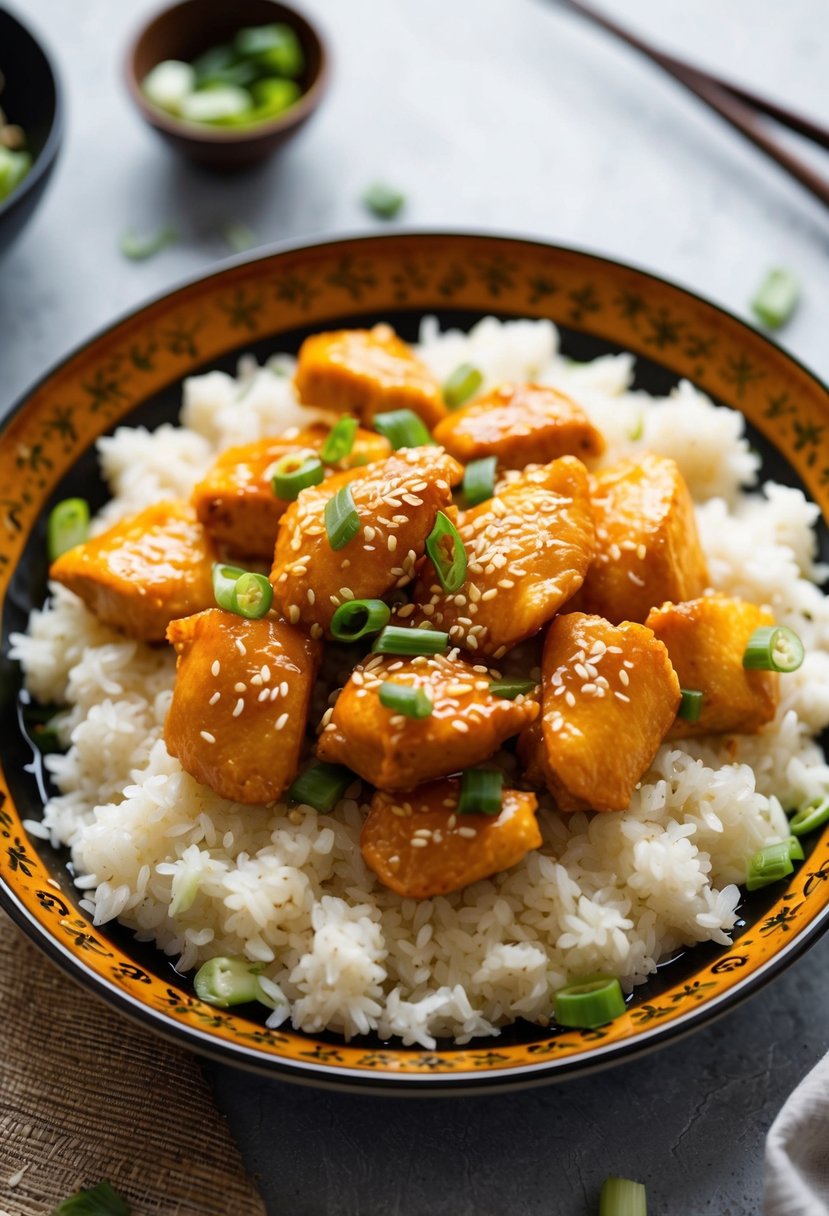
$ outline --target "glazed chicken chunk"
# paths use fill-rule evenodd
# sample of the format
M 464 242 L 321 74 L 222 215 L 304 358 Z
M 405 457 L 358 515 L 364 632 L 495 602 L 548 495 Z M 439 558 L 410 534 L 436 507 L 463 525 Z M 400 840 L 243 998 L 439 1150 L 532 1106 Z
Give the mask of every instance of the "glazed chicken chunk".
M 317 751 L 321 759 L 344 764 L 372 783 L 386 790 L 403 790 L 474 765 L 493 755 L 507 738 L 517 734 L 538 715 L 538 706 L 534 699 L 522 695 L 511 701 L 490 692 L 491 678 L 485 666 L 471 664 L 453 654 L 409 658 L 375 655 L 356 667 L 338 699 L 320 737 Z M 432 704 L 432 714 L 417 720 L 383 706 L 379 695 L 382 685 L 424 689 Z
M 531 384 L 506 384 L 448 415 L 435 429 L 434 436 L 451 454 L 464 463 L 494 455 L 503 469 L 522 469 L 529 464 L 548 463 L 561 456 L 572 455 L 585 459 L 601 455 L 605 446 L 603 438 L 580 407 L 569 397 L 553 388 Z
M 444 780 L 421 786 L 408 797 L 377 791 L 361 832 L 361 852 L 366 863 L 382 883 L 405 898 L 424 899 L 447 894 L 516 865 L 530 850 L 540 847 L 542 839 L 536 818 L 537 799 L 531 792 L 503 789 L 500 815 L 458 814 L 460 781 Z
M 275 467 L 282 457 L 294 455 L 299 459 L 306 453 L 317 457 L 331 430 L 320 423 L 301 430 L 295 428 L 279 437 L 268 438 L 225 450 L 194 490 L 191 499 L 201 522 L 215 543 L 222 546 L 231 556 L 263 560 L 272 560 L 279 521 L 290 504 L 276 495 L 272 482 Z M 362 466 L 387 457 L 391 451 L 390 443 L 379 434 L 360 429 L 356 433 L 350 454 L 338 463 L 324 466 L 327 477 L 338 471 Z
M 678 604 L 666 603 L 650 612 L 646 623 L 667 648 L 682 687 L 703 692 L 700 716 L 695 722 L 677 719 L 669 735 L 672 739 L 711 733 L 756 733 L 774 717 L 779 697 L 779 675 L 772 671 L 746 669 L 743 665 L 744 651 L 754 631 L 761 627 L 774 625 L 773 615 L 768 610 L 742 600 L 717 594 Z
M 277 800 L 296 776 L 305 733 L 310 697 L 320 657 L 319 645 L 285 622 L 269 617 L 251 620 L 214 608 L 170 624 L 167 634 L 177 653 L 177 670 L 172 703 L 164 726 L 167 749 L 195 779 L 224 798 L 247 804 L 259 804 Z
M 379 324 L 368 330 L 346 330 L 317 334 L 306 339 L 300 348 L 295 379 L 296 390 L 303 403 L 321 408 L 354 413 L 368 424 L 376 413 L 409 408 L 431 429 L 446 413 L 440 386 L 428 368 L 387 324 Z
M 271 576 L 275 600 L 285 617 L 292 622 L 302 621 L 317 636 L 328 629 L 335 609 L 347 599 L 380 598 L 396 587 L 404 586 L 413 579 L 415 563 L 423 553 L 438 510 L 451 504 L 451 487 L 462 479 L 462 467 L 438 446 L 399 450 L 386 460 L 367 467 L 338 474 L 321 484 L 303 491 L 281 519 Z M 326 505 L 347 486 L 359 520 L 359 532 L 340 549 L 333 548 L 326 528 Z
M 105 624 L 141 641 L 162 642 L 170 620 L 198 612 L 214 603 L 211 568 L 214 559 L 207 537 L 191 506 L 178 502 L 161 502 L 119 522 L 104 533 L 66 551 L 52 563 L 49 576 L 78 595 L 94 615 Z
M 652 762 L 674 719 L 680 702 L 680 684 L 665 647 L 644 625 L 626 622 L 616 627 L 600 617 L 574 612 L 558 616 L 550 626 L 545 643 L 542 667 L 542 715 L 519 740 L 519 756 L 525 765 L 528 779 L 547 786 L 560 810 L 622 811 L 628 806 L 636 786 Z
M 494 497 L 460 514 L 458 529 L 468 557 L 466 581 L 456 595 L 443 592 L 430 562 L 423 563 L 412 595 L 417 607 L 411 621 L 448 632 L 453 643 L 475 653 L 500 658 L 508 649 L 539 631 L 581 586 L 593 554 L 594 534 L 586 468 L 577 458 L 564 457 L 501 486 Z
M 599 472 L 590 484 L 596 524 L 597 552 L 581 593 L 581 608 L 617 623 L 623 620 L 644 622 L 651 608 L 667 600 L 679 601 L 700 596 L 708 584 L 708 571 L 699 540 L 691 495 L 674 460 L 647 452 L 635 460 L 627 460 Z

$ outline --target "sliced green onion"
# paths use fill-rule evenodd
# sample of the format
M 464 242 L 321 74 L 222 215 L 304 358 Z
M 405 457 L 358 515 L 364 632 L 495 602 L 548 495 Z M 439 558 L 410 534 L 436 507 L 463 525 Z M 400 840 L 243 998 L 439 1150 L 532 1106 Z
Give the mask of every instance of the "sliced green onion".
M 699 690 L 689 689 L 680 689 L 681 695 L 681 699 L 677 715 L 678 718 L 691 722 L 695 722 L 699 720 L 701 712 L 703 700 L 703 692 Z
M 824 825 L 829 819 L 829 796 L 819 796 L 803 803 L 789 822 L 790 831 L 796 836 L 805 835 Z
M 90 512 L 88 504 L 83 498 L 69 498 L 58 503 L 49 514 L 47 525 L 47 547 L 49 559 L 53 561 L 70 549 L 86 541 L 89 533 Z
M 233 251 L 239 253 L 245 252 L 255 247 L 258 243 L 258 237 L 251 227 L 241 222 L 231 222 L 226 224 L 223 230 L 224 239 Z
M 285 501 L 295 501 L 302 490 L 321 483 L 326 475 L 320 458 L 301 450 L 296 453 L 289 453 L 280 458 L 273 467 L 272 486 L 275 496 Z
M 139 236 L 132 230 L 125 231 L 120 240 L 120 250 L 123 256 L 134 261 L 142 261 L 151 258 L 173 243 L 178 239 L 176 230 L 170 226 L 165 225 L 160 227 L 156 232 L 143 237 Z
M 800 861 L 805 859 L 805 854 L 800 840 L 795 836 L 791 836 L 787 842 L 789 849 L 789 855 L 792 861 Z
M 273 589 L 268 579 L 260 573 L 245 572 L 236 580 L 231 597 L 231 611 L 248 619 L 259 619 L 265 616 L 271 608 L 273 597 Z
M 645 418 L 643 413 L 640 413 L 637 420 L 628 435 L 628 439 L 632 442 L 637 442 L 643 438 L 645 426 Z
M 453 410 L 457 409 L 476 393 L 483 382 L 483 375 L 477 368 L 470 364 L 464 363 L 453 371 L 444 384 L 443 389 L 444 400 L 448 409 Z
M 316 763 L 298 777 L 289 788 L 287 796 L 290 801 L 307 805 L 320 812 L 327 813 L 331 812 L 343 796 L 346 790 L 355 780 L 354 774 L 348 769 L 339 765 L 324 763 Z
M 252 58 L 263 67 L 283 77 L 298 77 L 305 68 L 305 57 L 302 45 L 294 29 L 285 23 L 273 23 L 266 25 L 247 28 L 238 31 L 234 39 L 234 46 L 237 52 L 246 58 Z
M 785 269 L 777 268 L 769 271 L 751 301 L 751 307 L 754 313 L 765 326 L 772 329 L 781 328 L 791 317 L 798 302 L 800 290 L 798 281 L 792 273 Z
M 465 580 L 467 568 L 467 557 L 463 542 L 456 528 L 444 512 L 438 510 L 432 530 L 426 541 L 426 550 L 435 570 L 439 582 L 445 592 L 452 594 L 458 592 Z
M 342 549 L 358 534 L 361 528 L 360 518 L 356 509 L 350 487 L 346 485 L 341 487 L 331 499 L 326 503 L 324 512 L 325 524 L 330 546 L 335 551 Z
M 414 719 L 421 719 L 431 716 L 433 711 L 433 703 L 425 688 L 399 684 L 391 681 L 387 681 L 380 685 L 378 696 L 382 705 L 395 712 Z
M 489 691 L 494 695 L 506 699 L 512 700 L 521 695 L 528 694 L 537 687 L 537 682 L 533 680 L 517 679 L 501 679 L 490 681 Z
M 388 440 L 394 449 L 417 447 L 432 443 L 431 435 L 421 418 L 411 410 L 403 409 L 376 414 L 373 419 L 374 429 Z
M 251 1002 L 258 999 L 260 990 L 257 971 L 261 968 L 261 964 L 256 964 L 243 957 L 215 957 L 205 962 L 195 975 L 194 985 L 197 996 L 206 1003 L 223 1008 Z
M 81 1191 L 61 1202 L 53 1212 L 53 1216 L 131 1216 L 132 1210 L 130 1206 L 108 1181 L 102 1181 L 95 1186 Z
M 804 659 L 804 647 L 798 635 L 785 625 L 759 627 L 754 631 L 749 640 L 743 656 L 743 665 L 746 669 L 771 671 L 789 673 L 799 669 Z
M 625 1013 L 625 1001 L 618 978 L 602 975 L 564 986 L 555 994 L 554 1015 L 558 1025 L 587 1029 L 603 1025 Z
M 466 505 L 472 507 L 492 497 L 495 489 L 495 480 L 497 459 L 494 455 L 473 461 L 466 466 L 463 483 L 463 492 Z
M 610 1177 L 605 1180 L 600 1194 L 599 1209 L 599 1216 L 647 1216 L 647 1199 L 645 1186 L 639 1182 L 615 1177 Z
M 502 808 L 502 790 L 504 778 L 503 773 L 497 771 L 477 769 L 470 769 L 463 773 L 457 811 L 461 814 L 499 815 Z
M 354 443 L 358 426 L 358 419 L 346 416 L 340 419 L 329 432 L 320 451 L 321 460 L 328 464 L 333 464 L 343 459 L 351 453 Z
M 379 182 L 371 185 L 362 195 L 362 201 L 366 208 L 379 218 L 390 219 L 394 218 L 402 208 L 405 202 L 404 194 L 392 187 Z
M 330 629 L 333 639 L 344 642 L 354 642 L 367 635 L 377 633 L 384 628 L 390 619 L 391 611 L 388 605 L 379 599 L 355 599 L 343 603 L 336 609 L 331 620 Z
M 749 861 L 745 886 L 751 892 L 776 882 L 793 872 L 793 863 L 789 840 L 766 846 L 755 853 Z
M 242 568 L 214 562 L 212 569 L 212 577 L 214 597 L 217 605 L 225 611 L 233 612 L 232 600 L 237 581 L 246 573 Z
M 372 653 L 388 653 L 412 656 L 442 653 L 447 649 L 449 641 L 449 633 L 420 628 L 409 628 L 394 626 L 386 626 L 372 645 Z

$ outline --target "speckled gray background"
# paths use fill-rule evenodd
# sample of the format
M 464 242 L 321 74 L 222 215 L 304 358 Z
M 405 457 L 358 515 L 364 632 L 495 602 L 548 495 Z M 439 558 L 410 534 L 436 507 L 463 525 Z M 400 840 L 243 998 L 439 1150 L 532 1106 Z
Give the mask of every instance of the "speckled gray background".
M 820 373 L 829 374 L 827 330 L 829 215 L 652 66 L 543 0 L 308 0 L 304 6 L 324 24 L 336 57 L 333 86 L 321 113 L 279 160 L 243 179 L 212 180 L 174 160 L 134 116 L 120 82 L 120 62 L 128 34 L 152 4 L 132 0 L 25 0 L 20 6 L 49 39 L 62 65 L 69 103 L 69 135 L 50 191 L 38 217 L 0 267 L 0 409 L 56 359 L 115 315 L 225 256 L 221 230 L 230 220 L 250 224 L 263 243 L 373 227 L 357 200 L 366 183 L 380 177 L 403 187 L 409 199 L 400 223 L 492 229 L 541 236 L 619 257 L 673 278 L 741 314 L 757 280 L 771 263 L 789 266 L 804 280 L 802 307 L 784 337 L 785 345 Z M 583 1080 L 496 1098 L 407 1102 L 292 1088 L 209 1065 L 217 1096 L 268 1199 L 268 1212 L 305 1216 L 514 1216 L 589 1216 L 603 1176 L 615 1171 L 647 1181 L 653 1214 L 751 1216 L 759 1212 L 763 1134 L 785 1095 L 829 1045 L 829 941 L 824 941 L 761 994 L 693 1037 L 628 1065 Z M 778 95 L 829 123 L 829 11 L 824 0 L 607 0 L 607 7 L 672 50 Z M 145 231 L 170 221 L 179 228 L 182 242 L 149 263 L 129 264 L 117 252 L 118 235 L 129 225 Z

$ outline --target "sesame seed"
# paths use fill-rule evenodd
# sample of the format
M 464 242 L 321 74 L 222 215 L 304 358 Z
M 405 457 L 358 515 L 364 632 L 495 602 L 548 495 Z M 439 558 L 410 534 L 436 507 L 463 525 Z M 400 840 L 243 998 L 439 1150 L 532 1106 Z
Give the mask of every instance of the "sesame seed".
M 284 712 L 276 721 L 274 725 L 274 729 L 278 731 L 282 730 L 286 724 L 289 716 L 287 712 Z
M 217 689 L 209 699 L 208 704 L 212 706 L 216 704 L 221 698 L 221 694 Z
M 431 838 L 432 834 L 432 830 L 428 828 L 421 828 L 415 830 L 414 835 L 416 837 Z
M 306 594 L 307 600 L 310 605 L 314 605 L 316 597 L 315 591 L 311 588 L 308 588 Z
M 247 652 L 246 648 L 243 642 L 240 638 L 235 638 L 235 645 L 240 655 L 245 656 Z
M 218 659 L 213 662 L 211 668 L 211 672 L 214 677 L 218 677 L 220 673 L 221 667 L 219 660 Z
M 469 725 L 460 719 L 452 719 L 452 727 L 460 733 L 468 733 L 469 729 Z
M 201 738 L 206 742 L 213 745 L 216 741 L 215 736 L 210 732 L 205 730 L 201 730 L 200 733 Z
M 263 688 L 259 693 L 257 699 L 258 703 L 262 703 L 270 699 L 270 694 L 271 690 L 267 688 Z
M 389 535 L 387 539 L 387 547 L 390 552 L 395 552 L 397 548 L 397 538 L 393 535 Z
M 290 623 L 295 624 L 300 620 L 300 610 L 299 605 L 293 604 L 288 607 L 288 618 Z
M 322 636 L 323 632 L 322 626 L 318 623 L 311 624 L 310 633 L 311 638 L 316 640 Z
M 371 541 L 374 539 L 376 533 L 374 528 L 368 524 L 363 530 L 363 534 L 366 540 Z
M 237 681 L 234 686 L 234 691 L 237 693 L 243 693 L 248 689 L 245 683 L 241 681 Z
M 447 828 L 451 829 L 455 828 L 457 824 L 457 815 L 453 813 L 449 817 L 447 824 Z
M 641 560 L 645 560 L 647 552 L 646 544 L 640 543 L 637 547 L 636 551 L 637 557 Z
M 255 687 L 261 687 L 263 682 L 261 674 L 257 672 L 250 679 L 250 684 Z M 235 691 L 241 691 L 244 689 L 240 689 L 237 684 Z
M 342 598 L 346 600 L 350 600 L 354 598 L 354 592 L 348 587 L 342 587 L 339 589 L 339 593 Z
M 631 698 L 624 694 L 618 691 L 617 690 L 614 694 L 616 698 L 624 702 L 629 703 Z
M 619 670 L 619 679 L 623 686 L 629 686 L 629 676 L 627 671 L 624 668 Z
M 574 707 L 576 704 L 576 699 L 572 691 L 568 689 L 565 692 L 565 701 L 570 707 Z
M 477 834 L 477 830 L 468 826 L 462 826 L 457 829 L 457 834 L 465 838 L 474 838 Z
M 231 715 L 235 718 L 239 716 L 243 712 L 244 706 L 244 700 L 240 696 L 237 700 Z
M 263 664 L 260 670 L 261 675 L 264 683 L 269 683 L 271 676 L 270 668 L 267 664 Z
M 280 692 L 279 687 L 275 687 L 270 690 L 270 699 L 272 702 L 278 699 Z
M 429 841 L 422 838 L 416 837 L 411 839 L 410 843 L 412 847 L 423 848 L 428 847 Z

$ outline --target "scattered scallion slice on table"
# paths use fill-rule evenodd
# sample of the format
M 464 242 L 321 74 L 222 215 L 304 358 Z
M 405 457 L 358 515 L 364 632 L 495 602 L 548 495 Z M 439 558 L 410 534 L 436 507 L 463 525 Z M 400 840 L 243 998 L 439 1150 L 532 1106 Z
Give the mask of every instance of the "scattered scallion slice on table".
M 223 228 L 223 236 L 229 247 L 235 252 L 240 253 L 245 252 L 255 247 L 258 242 L 257 234 L 246 224 L 239 222 L 230 222 Z
M 352 451 L 358 427 L 358 419 L 348 416 L 344 416 L 332 427 L 320 450 L 320 459 L 327 464 L 334 464 L 348 456 Z
M 272 469 L 272 486 L 275 496 L 286 501 L 295 501 L 302 490 L 321 483 L 326 475 L 321 460 L 315 455 L 301 450 L 296 453 L 289 453 L 279 459 Z
M 798 280 L 790 271 L 782 268 L 774 268 L 767 273 L 751 301 L 752 311 L 767 328 L 776 329 L 782 328 L 791 317 L 798 303 L 800 291 Z
M 381 704 L 392 711 L 413 719 L 421 719 L 431 716 L 433 709 L 433 703 L 425 688 L 399 684 L 389 680 L 380 685 L 378 694 Z
M 70 549 L 87 540 L 89 534 L 90 512 L 88 504 L 83 498 L 68 498 L 58 503 L 49 514 L 47 525 L 47 548 L 49 559 L 53 561 Z
M 387 625 L 392 611 L 384 601 L 377 599 L 356 599 L 344 602 L 336 609 L 331 620 L 330 631 L 335 640 L 348 643 L 356 641 L 365 636 L 377 633 Z
M 645 1186 L 637 1181 L 615 1177 L 609 1177 L 604 1182 L 600 1195 L 599 1216 L 647 1216 L 647 1199 Z
M 246 573 L 243 569 L 235 566 L 219 563 L 214 563 L 212 569 L 212 578 L 214 597 L 217 605 L 224 610 L 230 612 L 234 611 L 232 605 L 233 594 L 238 579 Z
M 372 646 L 372 653 L 385 653 L 415 656 L 442 653 L 447 649 L 449 641 L 448 633 L 429 629 L 400 627 L 390 625 L 383 629 Z
M 424 446 L 432 443 L 431 435 L 421 418 L 411 410 L 403 409 L 376 414 L 373 419 L 374 429 L 388 440 L 394 449 Z
M 746 888 L 751 892 L 776 882 L 792 873 L 794 868 L 789 840 L 766 846 L 757 851 L 750 859 L 747 870 Z
M 130 229 L 123 233 L 120 240 L 120 250 L 123 256 L 132 261 L 142 261 L 151 258 L 173 243 L 178 239 L 177 232 L 172 226 L 165 225 L 158 228 L 155 232 L 144 236 L 140 236 Z
M 506 699 L 512 700 L 519 696 L 532 692 L 537 686 L 537 682 L 533 680 L 521 679 L 512 679 L 508 678 L 490 681 L 489 691 L 494 695 Z
M 504 776 L 501 772 L 491 770 L 471 769 L 464 772 L 461 782 L 461 789 L 457 809 L 459 814 L 481 814 L 493 816 L 500 814 L 502 807 L 502 791 Z
M 236 580 L 231 595 L 231 611 L 248 619 L 259 619 L 265 616 L 271 608 L 273 597 L 273 589 L 269 581 L 262 573 L 245 572 Z
M 463 542 L 456 528 L 443 511 L 437 511 L 434 525 L 426 541 L 426 549 L 441 587 L 449 594 L 455 594 L 465 582 L 467 567 L 467 557 Z
M 463 493 L 466 506 L 471 507 L 489 499 L 494 495 L 497 458 L 493 456 L 478 459 L 471 462 L 466 466 L 463 482 Z
M 381 182 L 377 182 L 368 187 L 362 195 L 362 202 L 367 209 L 379 218 L 392 219 L 399 213 L 405 202 L 405 195 L 395 188 Z
M 759 627 L 753 632 L 746 647 L 743 658 L 743 665 L 746 669 L 765 670 L 783 673 L 789 673 L 798 669 L 802 664 L 805 653 L 803 645 L 797 634 L 785 625 Z
M 790 831 L 796 836 L 805 835 L 824 825 L 829 819 L 829 796 L 818 796 L 801 804 L 789 823 Z
M 596 976 L 564 986 L 555 994 L 554 1014 L 556 1022 L 560 1025 L 577 1028 L 590 1029 L 609 1023 L 624 1013 L 626 1006 L 620 983 L 617 978 L 608 976 Z
M 479 369 L 470 364 L 462 364 L 452 372 L 443 385 L 443 394 L 445 403 L 448 409 L 455 410 L 468 401 L 477 391 L 483 382 L 483 376 Z
M 682 688 L 680 705 L 677 713 L 677 717 L 686 721 L 695 722 L 699 720 L 703 702 L 703 692 L 699 690 L 689 689 Z
M 194 985 L 197 996 L 206 1003 L 223 1008 L 258 1000 L 260 991 L 257 974 L 262 966 L 242 957 L 220 957 L 211 958 L 199 968 L 194 979 Z
M 290 801 L 310 806 L 318 812 L 327 813 L 331 812 L 355 779 L 354 774 L 348 769 L 340 765 L 325 763 L 316 763 L 294 780 L 288 791 L 287 797 Z
M 326 530 L 330 546 L 335 551 L 342 549 L 354 539 L 361 529 L 360 519 L 353 498 L 350 487 L 346 485 L 340 488 L 333 497 L 329 499 L 325 506 L 324 515 Z
M 108 1181 L 102 1181 L 95 1186 L 83 1190 L 66 1199 L 55 1208 L 52 1216 L 131 1216 L 132 1208 L 112 1186 Z

